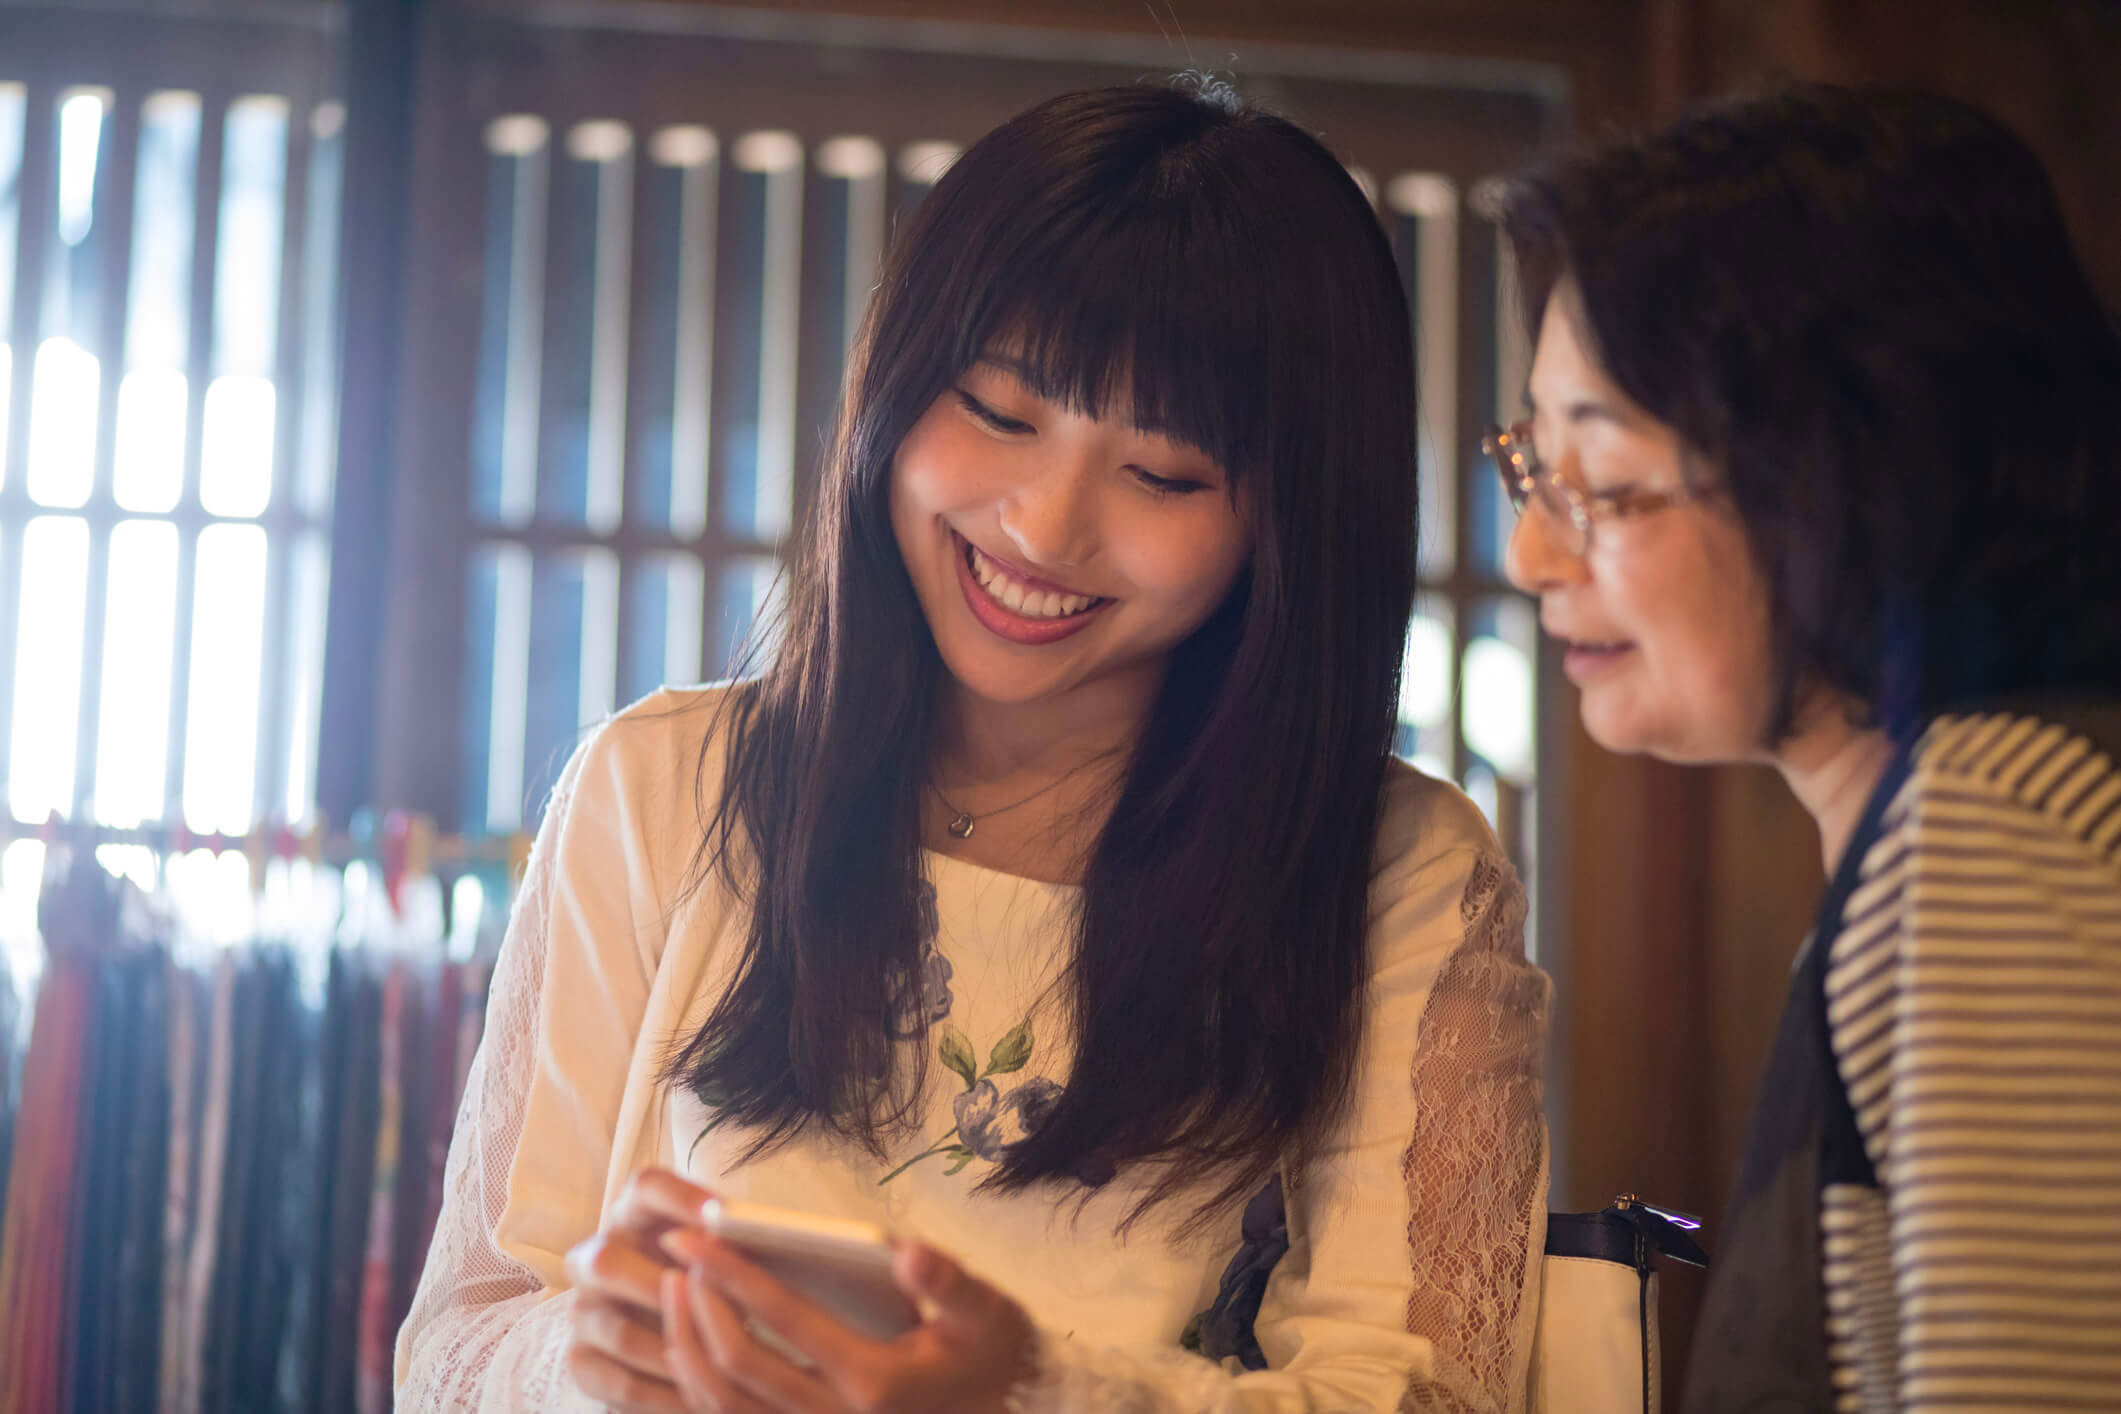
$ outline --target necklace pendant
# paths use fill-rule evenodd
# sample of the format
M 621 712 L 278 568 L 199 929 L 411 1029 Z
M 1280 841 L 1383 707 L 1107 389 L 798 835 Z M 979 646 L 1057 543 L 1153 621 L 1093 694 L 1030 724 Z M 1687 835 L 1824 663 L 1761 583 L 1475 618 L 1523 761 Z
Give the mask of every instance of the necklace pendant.
M 961 812 L 948 822 L 946 828 L 952 836 L 961 840 L 970 838 L 974 832 L 975 824 L 974 817 L 969 813 Z

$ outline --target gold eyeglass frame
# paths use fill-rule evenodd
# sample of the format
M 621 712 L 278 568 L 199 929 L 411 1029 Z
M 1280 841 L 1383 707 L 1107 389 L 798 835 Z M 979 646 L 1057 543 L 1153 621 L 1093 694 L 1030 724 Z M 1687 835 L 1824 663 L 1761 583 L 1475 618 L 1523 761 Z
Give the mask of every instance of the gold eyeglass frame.
M 1603 521 L 1632 519 L 1677 505 L 1698 502 L 1715 492 L 1685 487 L 1667 490 L 1622 489 L 1618 494 L 1587 493 L 1563 479 L 1541 461 L 1531 437 L 1531 423 L 1523 421 L 1491 427 L 1481 440 L 1482 452 L 1493 462 L 1510 505 L 1521 517 L 1528 503 L 1536 502 L 1559 524 L 1573 533 L 1565 548 L 1579 559 L 1590 552 L 1596 525 Z

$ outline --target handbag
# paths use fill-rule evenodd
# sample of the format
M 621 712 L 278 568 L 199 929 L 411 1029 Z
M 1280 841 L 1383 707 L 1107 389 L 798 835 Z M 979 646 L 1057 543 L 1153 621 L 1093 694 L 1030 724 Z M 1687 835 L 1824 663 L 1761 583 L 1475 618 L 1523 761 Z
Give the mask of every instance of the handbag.
M 1542 1267 L 1539 1306 L 1529 1370 L 1528 1410 L 1537 1414 L 1655 1414 L 1660 1405 L 1656 1262 L 1661 1255 L 1695 1266 L 1707 1266 L 1707 1257 L 1691 1234 L 1701 1229 L 1700 1219 L 1623 1194 L 1609 1207 L 1595 1213 L 1550 1213 Z

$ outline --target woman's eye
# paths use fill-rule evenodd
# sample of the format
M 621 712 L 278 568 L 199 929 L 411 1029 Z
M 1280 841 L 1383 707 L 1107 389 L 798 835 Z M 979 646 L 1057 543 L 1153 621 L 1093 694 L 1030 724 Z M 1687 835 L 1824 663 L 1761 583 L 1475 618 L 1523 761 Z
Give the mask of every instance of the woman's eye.
M 963 389 L 957 389 L 957 396 L 962 408 L 976 420 L 998 432 L 1014 435 L 1035 431 L 1031 424 L 1001 414 Z
M 1139 467 L 1133 467 L 1132 471 L 1140 483 L 1153 494 L 1158 496 L 1187 495 L 1207 489 L 1202 482 L 1162 477 Z
M 1610 514 L 1625 517 L 1642 509 L 1644 501 L 1656 499 L 1637 485 L 1626 484 L 1617 486 L 1587 490 L 1585 498 L 1590 504 Z

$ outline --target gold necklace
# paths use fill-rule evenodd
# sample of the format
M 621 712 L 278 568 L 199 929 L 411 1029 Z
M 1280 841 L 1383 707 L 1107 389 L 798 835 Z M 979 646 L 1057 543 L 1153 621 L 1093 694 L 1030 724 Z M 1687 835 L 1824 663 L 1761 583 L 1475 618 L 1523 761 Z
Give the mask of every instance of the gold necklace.
M 946 824 L 946 830 L 954 837 L 961 840 L 968 839 L 974 834 L 976 823 L 1014 810 L 1037 799 L 1054 790 L 1081 771 L 1114 753 L 1107 751 L 1084 761 L 1041 788 L 1007 805 L 975 815 L 958 807 L 947 798 L 931 776 L 928 781 L 928 786 L 952 817 Z

